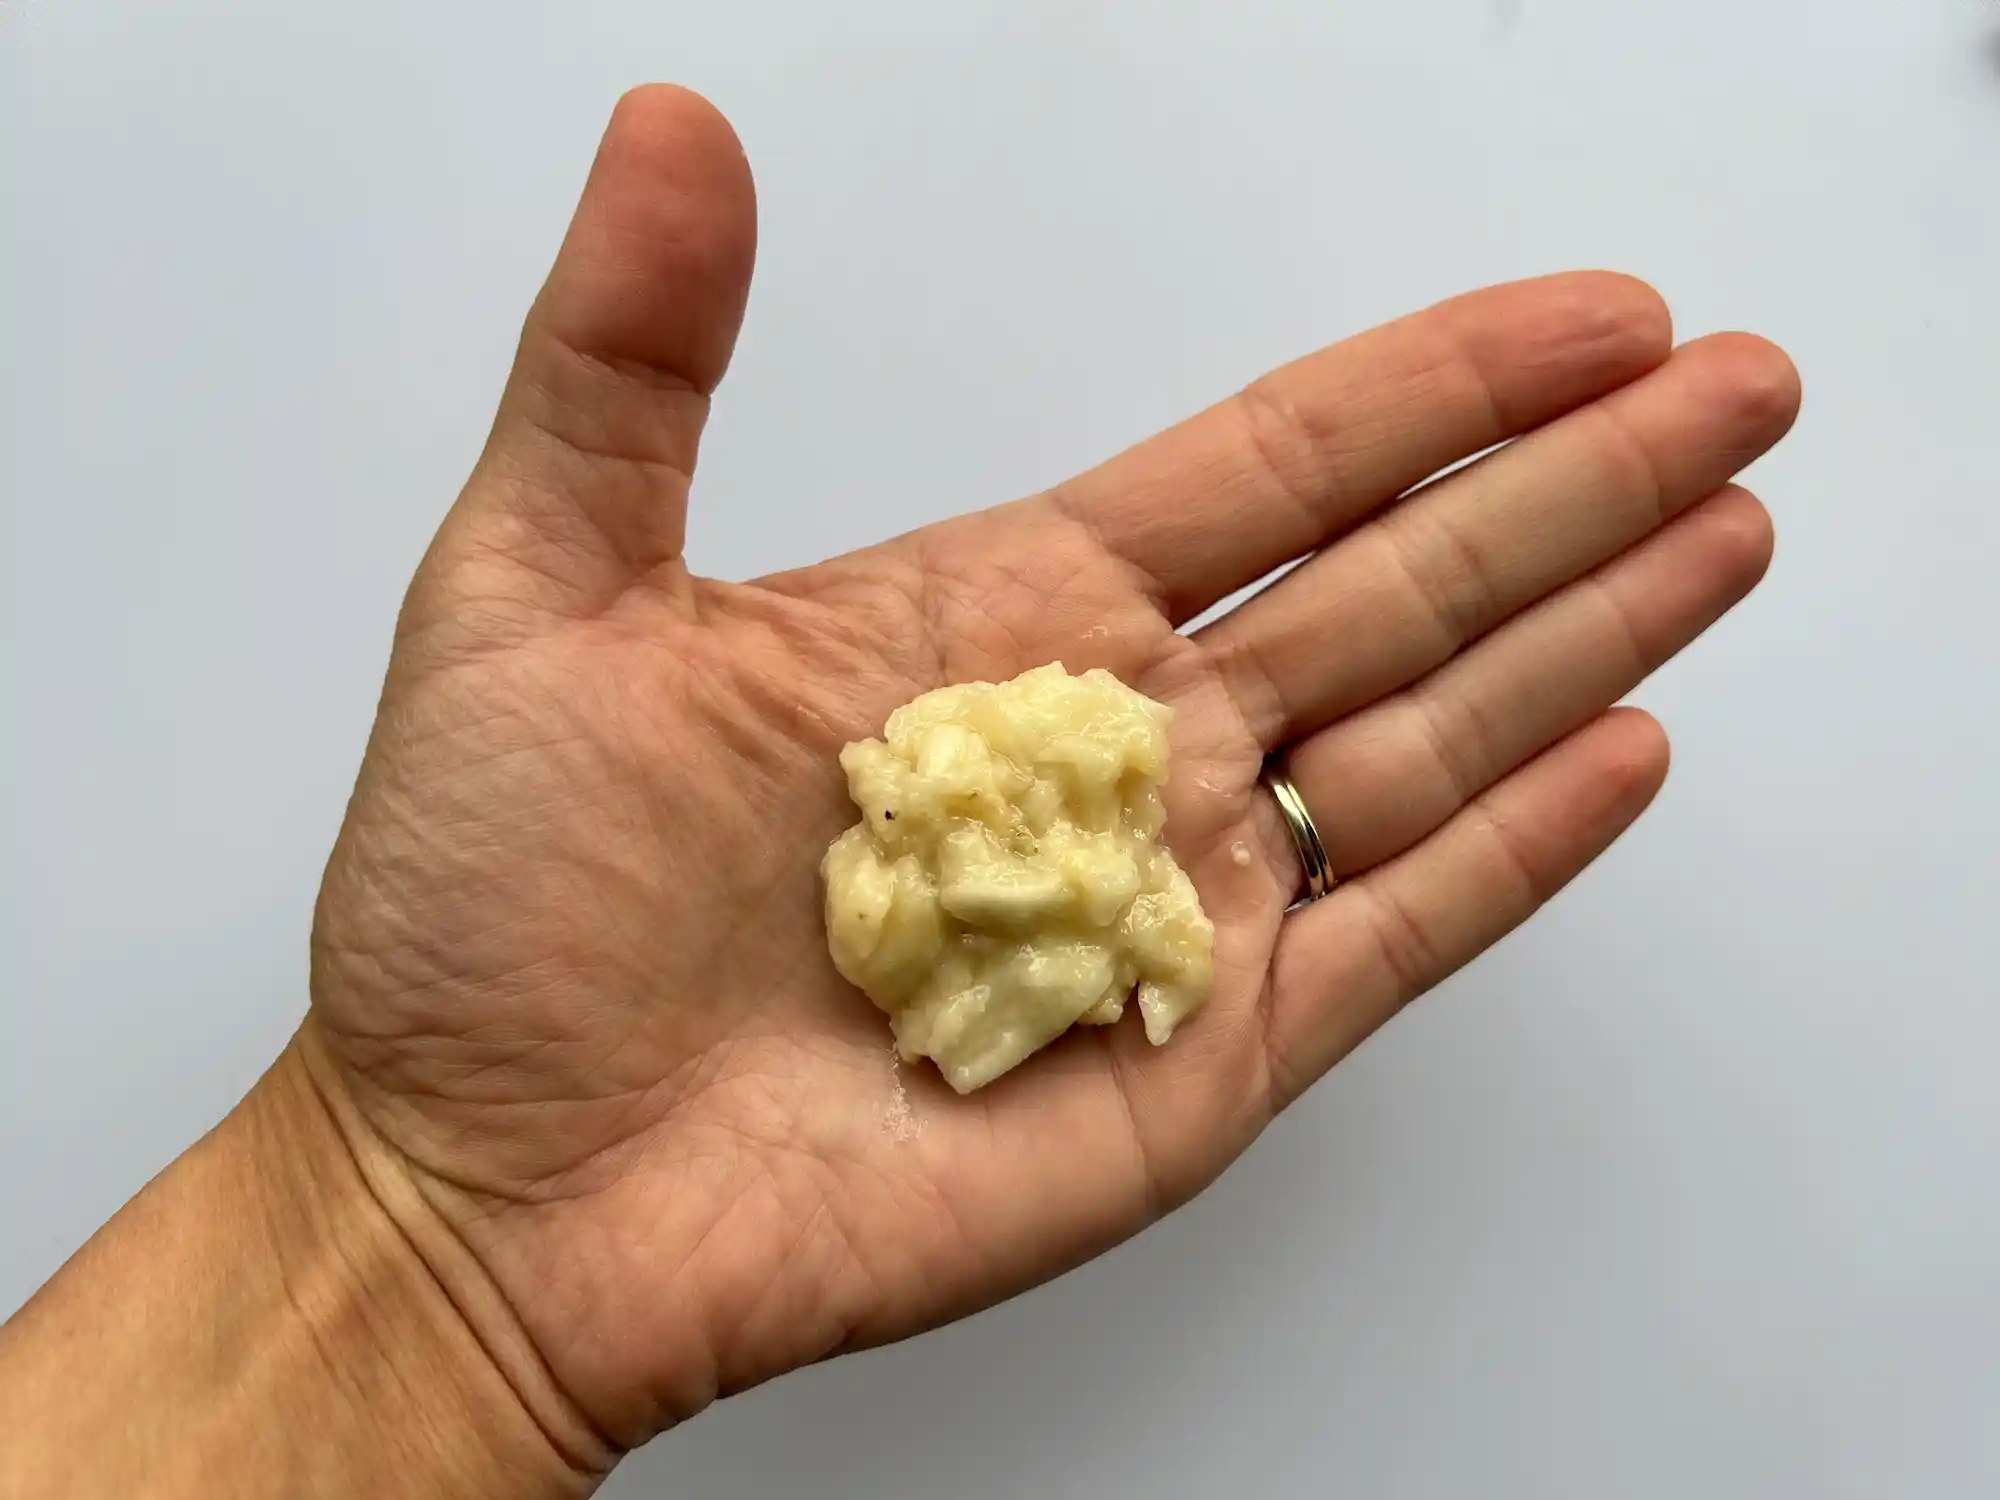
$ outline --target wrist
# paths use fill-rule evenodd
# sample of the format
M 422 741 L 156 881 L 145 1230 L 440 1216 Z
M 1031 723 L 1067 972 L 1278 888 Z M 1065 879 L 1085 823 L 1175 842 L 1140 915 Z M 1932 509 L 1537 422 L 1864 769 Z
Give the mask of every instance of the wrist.
M 0 1445 L 0 1491 L 27 1496 L 62 1493 L 491 1495 L 519 1500 L 587 1494 L 608 1467 L 612 1455 L 550 1417 L 499 1324 L 479 1322 L 478 1296 L 441 1277 L 397 1201 L 390 1168 L 357 1150 L 296 1041 L 232 1114 L 133 1201 L 0 1333 L 0 1403 L 23 1442 Z
M 444 1491 L 529 1496 L 581 1494 L 594 1488 L 618 1457 L 563 1398 L 517 1320 L 453 1231 L 428 1207 L 403 1164 L 362 1122 L 316 1052 L 310 1020 L 242 1106 L 242 1149 L 275 1244 L 295 1259 L 297 1287 L 319 1292 L 317 1305 L 290 1294 L 308 1343 L 327 1367 L 357 1356 L 382 1382 L 364 1398 L 376 1422 L 400 1410 L 415 1459 L 435 1458 L 451 1479 Z M 353 1372 L 332 1368 L 325 1372 L 350 1385 Z

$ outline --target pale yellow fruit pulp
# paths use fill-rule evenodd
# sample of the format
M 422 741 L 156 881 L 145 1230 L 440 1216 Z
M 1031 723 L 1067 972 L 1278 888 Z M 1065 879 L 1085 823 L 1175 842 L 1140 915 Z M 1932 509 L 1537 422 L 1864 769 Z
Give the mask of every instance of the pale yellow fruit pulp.
M 890 715 L 883 737 L 846 745 L 840 759 L 862 820 L 831 843 L 823 860 L 829 948 L 838 970 L 889 1015 L 899 1052 L 907 1061 L 929 1056 L 956 1090 L 969 1093 L 1009 1070 L 1076 1024 L 1113 1024 L 1135 993 L 1149 1040 L 1161 1045 L 1208 994 L 1214 933 L 1191 883 L 1162 841 L 1170 711 L 1098 668 L 1073 677 L 1057 662 L 1000 684 L 966 683 L 925 693 Z

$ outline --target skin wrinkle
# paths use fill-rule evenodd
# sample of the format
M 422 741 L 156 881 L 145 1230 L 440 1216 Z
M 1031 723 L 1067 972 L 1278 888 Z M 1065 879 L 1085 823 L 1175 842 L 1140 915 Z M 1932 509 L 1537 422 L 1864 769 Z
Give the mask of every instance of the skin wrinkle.
M 1453 808 L 1465 805 L 1490 779 L 1501 758 L 1493 752 L 1490 732 L 1463 694 L 1448 700 L 1420 685 L 1409 694 L 1408 705 L 1436 767 L 1447 783 Z M 1443 718 L 1449 712 L 1454 723 L 1448 727 Z
M 458 1288 L 439 1273 L 431 1257 L 396 1214 L 385 1210 L 383 1215 L 411 1254 L 413 1264 L 421 1265 L 442 1297 L 457 1310 L 466 1332 L 484 1348 L 494 1368 L 509 1385 L 520 1407 L 553 1450 L 582 1475 L 601 1467 L 601 1457 L 574 1452 L 566 1435 L 545 1419 L 539 1400 L 521 1387 L 516 1360 L 495 1346 L 481 1320 L 470 1313 Z M 341 1143 L 357 1176 L 372 1186 L 373 1181 L 347 1128 L 346 1116 L 327 1099 L 317 1066 L 303 1068 L 308 1093 L 333 1128 L 331 1134 Z M 615 1452 L 619 1447 L 600 1429 L 585 1409 L 566 1398 L 544 1363 L 541 1367 L 543 1391 L 556 1392 L 563 1403 L 563 1415 L 600 1445 L 603 1452 Z M 489 1279 L 488 1288 L 512 1314 L 530 1361 L 541 1361 L 505 1288 Z M 436 1226 L 448 1235 L 457 1233 L 441 1216 Z
M 728 757 L 735 773 L 753 772 L 767 786 L 776 778 L 767 773 L 780 768 L 769 764 L 785 741 L 772 733 L 761 709 L 742 700 L 743 673 L 723 658 L 710 659 L 706 653 L 692 653 L 683 660 L 675 697 L 681 702 L 703 713 L 719 750 Z M 801 690 L 813 690 L 803 683 Z
M 1672 491 L 1658 457 L 1612 402 L 1604 402 L 1595 407 L 1601 427 L 1613 436 L 1612 451 L 1620 453 L 1633 465 L 1637 479 L 1605 487 L 1619 493 L 1636 493 L 1642 495 L 1653 527 L 1658 527 L 1671 515 L 1668 499 Z
M 872 1284 L 873 1298 L 863 1297 L 862 1302 L 881 1300 L 882 1286 L 871 1275 L 863 1262 L 853 1252 L 852 1244 L 834 1213 L 832 1194 L 823 1194 L 815 1208 L 801 1221 L 785 1258 L 789 1263 L 804 1259 L 819 1234 L 830 1228 L 838 1243 L 831 1251 L 823 1251 L 815 1258 L 835 1260 L 847 1271 Z M 857 1324 L 844 1321 L 838 1311 L 831 1311 L 821 1320 L 828 1325 L 829 1333 L 805 1351 L 805 1362 L 817 1361 L 843 1344 Z M 742 1322 L 745 1328 L 761 1323 L 768 1308 L 786 1292 L 795 1292 L 773 1279 L 746 1309 Z M 839 1279 L 831 1275 L 827 1279 L 830 1284 Z
M 1136 590 L 1162 618 L 1171 618 L 1172 610 L 1166 593 L 1160 581 L 1138 565 L 1128 562 L 1106 543 L 1102 527 L 1093 517 L 1089 508 L 1075 501 L 1072 483 L 1065 482 L 1048 489 L 1040 497 L 1051 511 L 1077 532 L 1084 546 L 1098 557 L 1119 568 Z
M 730 1346 L 742 1343 L 749 1310 L 725 1312 L 711 1301 L 703 1321 L 711 1329 L 708 1338 L 714 1369 L 714 1384 L 718 1397 L 726 1397 L 743 1387 L 731 1378 L 732 1361 L 729 1355 Z M 685 1256 L 684 1264 L 695 1267 L 709 1258 L 710 1242 L 727 1229 L 733 1234 L 735 1220 L 743 1214 L 745 1202 L 758 1187 L 769 1188 L 772 1180 L 765 1175 L 743 1187 L 701 1235 Z M 770 1296 L 771 1282 L 766 1282 L 760 1291 L 759 1296 Z
M 627 359 L 614 359 L 585 352 L 552 331 L 542 347 L 544 361 L 519 368 L 511 397 L 531 428 L 581 460 L 633 471 L 653 490 L 653 481 L 666 480 L 665 494 L 677 507 L 690 485 L 699 432 L 708 415 L 709 397 L 677 373 Z M 563 374 L 563 363 L 597 401 L 574 401 L 552 383 Z M 616 393 L 610 402 L 600 399 L 603 392 Z M 637 420 L 618 420 L 638 413 Z
M 455 898 L 450 905 L 432 908 L 425 926 L 411 932 L 392 954 L 374 953 L 360 936 L 348 940 L 330 936 L 321 942 L 327 957 L 345 956 L 351 964 L 372 963 L 383 976 L 396 978 L 403 993 L 412 998 L 437 992 L 462 982 L 452 963 L 469 946 L 489 946 L 518 930 L 520 923 L 477 919 L 489 907 L 472 896 Z M 490 979 L 506 986 L 528 965 L 509 960 L 487 970 Z M 523 892 L 546 891 L 548 870 L 543 871 L 544 880 L 532 884 L 517 874 L 504 883 L 506 890 Z M 376 887 L 369 895 L 385 903 L 402 899 L 404 882 Z
M 488 592 L 473 592 L 418 609 L 408 601 L 396 627 L 394 647 L 385 688 L 419 671 L 448 672 L 457 669 L 490 669 L 532 641 L 535 631 L 549 617 L 544 609 Z
M 1054 611 L 1065 597 L 1089 595 L 1100 591 L 1089 587 L 1097 574 L 1120 569 L 1117 560 L 1101 552 L 1086 552 L 1070 563 L 1057 549 L 1051 559 L 1012 559 L 1004 553 L 979 559 L 979 573 L 992 573 L 1002 584 L 1017 590 L 1040 605 L 1034 612 L 1037 617 Z M 968 595 L 984 594 L 1001 600 L 1008 597 L 1007 588 L 994 589 L 991 580 L 967 570 L 964 575 Z M 1012 627 L 1007 627 L 1019 654 L 1028 644 Z
M 843 1269 L 873 1284 L 878 1294 L 888 1285 L 873 1272 L 842 1212 L 843 1205 L 858 1204 L 866 1194 L 895 1193 L 900 1184 L 879 1168 L 835 1148 L 830 1154 L 824 1144 L 806 1138 L 795 1131 L 780 1131 L 778 1140 L 746 1138 L 746 1142 L 761 1149 L 778 1149 L 801 1170 L 797 1193 L 804 1193 L 805 1207 L 794 1201 L 785 1208 L 786 1215 L 800 1223 L 787 1252 L 777 1258 L 783 1265 L 798 1261 L 820 1225 L 831 1231 L 835 1242 L 819 1250 L 819 1259 L 839 1267 L 828 1279 L 837 1280 Z M 774 1278 L 745 1315 L 744 1323 L 754 1322 L 761 1300 L 797 1290 Z M 843 1329 L 833 1342 L 837 1344 L 852 1328 Z M 774 1192 L 783 1188 L 772 1176 Z
M 475 484 L 488 473 L 513 503 L 482 516 L 477 523 L 444 529 L 440 542 L 458 552 L 461 566 L 482 563 L 481 575 L 505 579 L 516 570 L 555 586 L 559 597 L 578 588 L 577 580 L 556 568 L 557 559 L 592 573 L 601 570 L 602 538 L 572 507 L 559 504 L 538 484 L 536 467 L 524 461 L 528 456 L 508 447 L 483 454 Z
M 1425 977 L 1439 971 L 1439 956 L 1419 921 L 1385 884 L 1373 881 L 1350 882 L 1349 887 L 1367 906 L 1371 916 L 1367 926 L 1380 958 L 1395 980 L 1394 1008 L 1399 1010 L 1433 982 Z
M 505 1054 L 496 1061 L 465 1060 L 466 1077 L 493 1067 L 523 1062 L 555 1051 L 580 1049 L 581 1044 L 569 1038 L 539 1035 L 526 1028 L 519 1006 L 503 1007 L 501 1019 L 458 1026 L 451 1033 L 412 1028 L 368 1038 L 401 1049 L 431 1041 L 458 1051 L 481 1049 Z M 537 960 L 537 966 L 553 966 L 555 959 Z M 525 998 L 535 998 L 543 992 L 531 989 Z
M 1507 409 L 1500 394 L 1501 386 L 1482 361 L 1475 343 L 1458 320 L 1447 314 L 1435 319 L 1437 330 L 1449 347 L 1449 357 L 1435 364 L 1436 368 L 1461 369 L 1470 376 L 1470 390 L 1483 407 L 1483 436 L 1474 439 L 1467 447 L 1472 451 L 1488 448 L 1525 425 L 1520 413 Z M 1573 359 L 1577 346 L 1588 341 L 1572 333 L 1566 350 Z
M 1622 603 L 1613 590 L 1607 577 L 1592 576 L 1581 581 L 1588 592 L 1600 601 L 1616 632 L 1622 639 L 1631 661 L 1631 676 L 1646 677 L 1665 663 L 1664 653 L 1649 649 L 1643 641 L 1627 606 Z
M 748 721 L 745 728 L 750 748 L 760 761 L 773 766 L 769 778 L 776 783 L 781 774 L 790 779 L 829 772 L 825 760 L 814 766 L 808 762 L 808 750 L 837 751 L 838 740 L 828 735 L 836 716 L 850 723 L 863 722 L 838 688 L 824 689 L 816 682 L 805 684 L 797 691 L 779 691 L 760 676 L 722 663 L 718 670 L 728 674 L 726 692 L 744 704 Z
M 595 586 L 573 584 L 566 591 L 575 597 L 551 604 L 550 617 L 584 624 L 608 614 L 629 594 L 642 591 L 653 597 L 677 601 L 684 599 L 688 582 L 681 556 L 682 538 L 676 534 L 663 540 L 599 532 L 608 554 L 596 561 L 608 580 Z M 688 482 L 673 466 L 581 452 L 574 445 L 550 436 L 547 441 L 583 465 L 620 462 L 628 469 L 626 487 L 636 492 L 621 502 L 628 507 L 656 509 L 664 506 L 677 513 L 686 501 Z M 536 507 L 524 506 L 521 513 L 531 513 Z M 668 487 L 678 479 L 677 493 Z M 660 470 L 657 475 L 646 472 L 649 467 Z
M 465 1062 L 450 1080 L 457 1091 L 451 1092 L 435 1088 L 425 1091 L 447 1102 L 506 1105 L 506 1095 L 481 1099 L 466 1086 L 499 1073 L 534 1074 L 534 1065 L 552 1053 L 570 1050 L 567 1039 L 554 1036 L 528 1036 L 510 1045 L 505 1055 L 496 1059 Z M 587 1090 L 581 1090 L 563 1095 L 562 1102 L 602 1104 L 630 1098 L 636 1090 L 626 1084 Z M 602 1065 L 584 1070 L 592 1080 L 604 1077 Z
M 925 557 L 925 620 L 946 681 L 989 680 L 1014 674 L 997 670 L 992 662 L 1034 659 L 1036 643 L 1009 616 L 1017 614 L 1024 620 L 1036 620 L 1064 588 L 1088 576 L 1098 561 L 1094 558 L 1079 561 L 1048 583 L 1041 582 L 1029 567 L 1014 568 L 1004 559 L 981 558 L 961 571 L 958 563 L 935 556 Z M 960 671 L 949 646 L 954 639 L 978 654 L 969 670 Z M 998 604 L 1010 603 L 1009 590 L 1019 590 L 1029 604 L 1026 609 L 1001 611 Z M 1004 586 L 996 590 L 983 575 L 990 572 Z M 986 631 L 999 635 L 998 644 L 986 638 Z
M 1260 987 L 1256 1008 L 1259 1019 L 1260 1051 L 1268 1122 L 1273 1121 L 1294 1103 L 1310 1085 L 1310 1079 L 1302 1081 L 1282 1045 L 1282 1034 L 1274 1019 L 1277 1002 L 1277 986 L 1268 980 Z
M 698 1097 L 713 1083 L 703 1083 L 699 1066 L 687 1085 L 671 1072 L 656 1084 L 623 1096 L 627 1107 L 599 1132 L 599 1153 L 633 1147 L 665 1120 L 673 1118 L 679 1102 Z M 612 1059 L 631 1049 L 634 1043 L 648 1028 L 648 1021 L 642 1021 L 630 1031 L 616 1039 L 597 1064 L 598 1072 L 607 1067 Z M 724 1066 L 731 1040 L 726 1037 L 711 1041 L 700 1056 L 715 1058 L 714 1066 L 718 1074 Z M 657 1102 L 663 1098 L 676 1101 L 662 1108 Z
M 642 1105 L 662 1089 L 670 1087 L 675 1081 L 671 1077 L 643 1090 L 621 1087 L 605 1093 L 593 1093 L 581 1096 L 571 1095 L 569 1101 L 590 1104 L 629 1102 L 635 1107 Z M 630 1034 L 620 1038 L 609 1050 L 600 1050 L 598 1062 L 585 1070 L 586 1076 L 600 1079 L 607 1075 L 609 1059 L 630 1042 Z M 490 1099 L 481 1102 L 484 1108 L 506 1108 L 511 1101 L 504 1099 Z M 528 1046 L 531 1053 L 553 1044 L 551 1039 L 532 1040 Z M 435 1093 L 411 1082 L 405 1084 L 405 1090 L 420 1093 Z M 615 1128 L 608 1134 L 607 1145 L 615 1145 L 620 1136 Z M 547 1101 L 548 1095 L 544 1093 L 533 1102 L 538 1109 Z
M 558 517 L 524 499 L 520 483 L 503 472 L 514 463 L 511 455 L 487 455 L 468 486 L 468 493 L 488 482 L 508 494 L 508 501 L 475 518 L 447 517 L 425 560 L 440 571 L 434 580 L 420 570 L 398 616 L 395 639 L 399 647 L 406 643 L 426 666 L 485 659 L 502 650 L 532 642 L 541 629 L 574 613 L 573 599 L 593 592 L 588 576 L 603 572 L 603 545 L 591 542 L 588 526 L 569 516 L 567 528 L 558 524 Z M 590 609 L 607 608 L 615 601 L 615 589 L 600 582 Z M 513 558 L 525 554 L 536 561 L 518 569 Z
M 1148 1223 L 1157 1221 L 1166 1212 L 1169 1202 L 1132 1102 L 1124 1063 L 1109 1027 L 1096 1031 L 1095 1042 L 1103 1054 L 1133 1143 L 1141 1189 L 1142 1217 Z
M 824 608 L 819 600 L 778 593 L 775 599 L 789 606 L 776 626 L 787 648 L 824 651 L 829 642 L 838 644 L 841 662 L 880 663 L 905 681 L 926 681 L 942 673 L 942 663 L 925 653 L 914 661 L 899 661 L 898 656 L 912 651 L 907 624 L 912 617 L 925 618 L 923 592 L 929 580 L 912 568 L 909 578 L 858 578 L 829 593 Z M 856 617 L 870 621 L 865 629 L 856 629 Z M 832 607 L 836 593 L 840 607 Z
M 811 766 L 813 774 L 839 774 L 830 757 L 839 746 L 871 726 L 873 713 L 867 702 L 888 682 L 901 691 L 916 678 L 867 642 L 847 640 L 834 611 L 754 587 L 732 598 L 730 617 L 755 636 L 746 645 L 744 658 L 760 664 L 794 659 L 811 663 L 814 670 L 798 691 L 772 695 L 752 674 L 732 679 L 732 687 L 748 695 L 762 695 L 762 711 L 790 742 L 811 747 L 826 759 Z M 910 634 L 905 613 L 903 634 Z
M 450 624 L 399 626 L 398 643 L 441 665 L 483 663 L 516 642 L 532 636 L 547 616 L 548 606 L 483 585 L 462 588 L 449 604 Z M 556 588 L 557 574 L 551 569 L 539 576 Z
M 762 1169 L 762 1153 L 772 1151 L 823 1172 L 831 1169 L 827 1162 L 813 1157 L 809 1149 L 797 1143 L 761 1137 L 722 1119 L 705 1119 L 691 1128 L 707 1138 L 720 1137 L 730 1143 L 727 1178 L 733 1184 L 727 1205 L 699 1230 L 694 1241 L 678 1253 L 681 1266 L 693 1269 L 705 1261 L 715 1240 L 736 1236 L 735 1220 L 745 1211 L 745 1204 L 758 1192 L 768 1193 L 780 1219 L 797 1217 L 782 1198 L 783 1189 L 777 1173 Z M 722 1320 L 711 1315 L 712 1338 L 718 1358 L 732 1335 L 740 1336 L 740 1329 L 725 1330 Z M 823 1210 L 829 1194 L 816 1188 L 809 1193 L 814 1206 L 807 1212 L 806 1219 Z M 774 1278 L 759 1287 L 759 1296 L 769 1296 L 782 1278 Z M 739 1320 L 749 1322 L 755 1307 L 755 1298 Z M 791 1257 L 777 1254 L 773 1259 L 781 1266 Z M 746 1174 L 741 1168 L 747 1164 L 755 1169 Z M 800 1243 L 795 1230 L 793 1245 Z
M 1447 655 L 1455 653 L 1470 641 L 1486 633 L 1508 609 L 1493 566 L 1438 506 L 1405 506 L 1374 523 L 1391 542 L 1406 577 L 1431 608 L 1447 643 Z M 1429 545 L 1411 534 L 1420 530 L 1428 537 Z
M 1519 888 L 1513 907 L 1524 913 L 1539 908 L 1557 893 L 1561 884 L 1542 868 L 1547 860 L 1535 858 L 1528 850 L 1515 826 L 1488 792 L 1471 800 L 1467 805 L 1478 817 Z M 1624 769 L 1620 768 L 1618 775 L 1626 776 Z
M 1256 467 L 1268 478 L 1285 503 L 1298 513 L 1301 535 L 1323 535 L 1330 515 L 1342 514 L 1354 503 L 1339 478 L 1345 461 L 1334 456 L 1334 445 L 1304 421 L 1295 403 L 1267 377 L 1243 386 L 1231 403 Z M 1313 481 L 1309 485 L 1294 478 L 1287 463 L 1277 455 L 1265 428 L 1274 424 L 1281 444 L 1305 458 L 1301 466 Z
M 1218 673 L 1236 706 L 1245 731 L 1268 755 L 1283 744 L 1285 727 L 1298 719 L 1295 710 L 1287 701 L 1276 676 L 1263 659 L 1267 644 L 1258 636 L 1247 635 L 1210 654 L 1219 658 Z M 1242 704 L 1242 696 L 1252 683 L 1263 702 L 1260 710 L 1253 711 Z M 1250 683 L 1241 680 L 1247 673 Z
M 388 953 L 375 952 L 363 939 L 323 938 L 317 948 L 329 963 L 344 956 L 348 970 L 363 963 L 371 964 L 380 976 L 395 980 L 398 991 L 408 999 L 442 993 L 462 982 L 453 970 L 449 959 L 464 947 L 510 931 L 515 924 L 496 922 L 486 929 L 436 920 L 450 913 L 436 913 L 431 929 L 411 933 L 407 940 Z M 488 972 L 503 984 L 520 970 L 520 965 L 508 964 Z M 399 896 L 395 890 L 377 890 L 372 898 L 385 902 L 394 902 Z M 467 910 L 477 910 L 477 903 L 468 901 Z

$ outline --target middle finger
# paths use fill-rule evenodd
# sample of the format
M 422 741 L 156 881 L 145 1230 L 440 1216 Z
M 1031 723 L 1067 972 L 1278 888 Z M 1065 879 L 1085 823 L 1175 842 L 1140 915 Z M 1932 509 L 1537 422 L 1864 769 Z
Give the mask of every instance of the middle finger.
M 1749 335 L 1720 335 L 1689 344 L 1653 374 L 1433 484 L 1307 562 L 1273 586 L 1200 632 L 1261 746 L 1273 749 L 1416 680 L 1505 619 L 1621 552 L 1696 501 L 1712 493 L 1785 434 L 1798 410 L 1797 375 L 1782 350 Z

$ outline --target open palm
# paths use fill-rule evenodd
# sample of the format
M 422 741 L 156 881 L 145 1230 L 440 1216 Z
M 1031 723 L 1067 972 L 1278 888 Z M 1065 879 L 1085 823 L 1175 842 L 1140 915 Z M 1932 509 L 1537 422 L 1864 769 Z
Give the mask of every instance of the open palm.
M 1728 478 L 1786 430 L 1798 396 L 1783 354 L 1744 335 L 1671 348 L 1666 312 L 1648 289 L 1613 275 L 1568 276 L 1476 293 L 1307 358 L 1114 461 L 1050 492 L 748 586 L 700 580 L 681 560 L 684 508 L 706 404 L 727 360 L 749 281 L 754 217 L 748 176 L 729 129 L 693 95 L 651 88 L 620 106 L 558 264 L 532 315 L 492 442 L 412 585 L 376 729 L 316 914 L 312 1016 L 298 1045 L 378 1183 L 472 1317 L 517 1327 L 587 1427 L 628 1446 L 724 1393 L 838 1350 L 907 1335 L 1057 1273 L 1138 1229 L 1212 1180 L 1281 1107 L 1401 1005 L 1514 927 L 1636 818 L 1665 774 L 1666 742 L 1649 718 L 1610 705 L 1753 586 L 1770 556 L 1768 519 Z M 1218 927 L 1213 998 L 1163 1050 L 1132 1024 L 1075 1034 L 971 1098 L 892 1060 L 885 1018 L 835 974 L 824 950 L 817 858 L 852 815 L 835 754 L 916 693 L 950 682 L 1004 678 L 1048 660 L 1105 668 L 1176 709 L 1167 837 Z M 1258 770 L 1283 749 L 1345 882 L 1330 899 L 1288 913 L 1301 877 Z M 1247 604 L 1191 635 L 1176 627 L 1298 557 L 1310 559 Z

